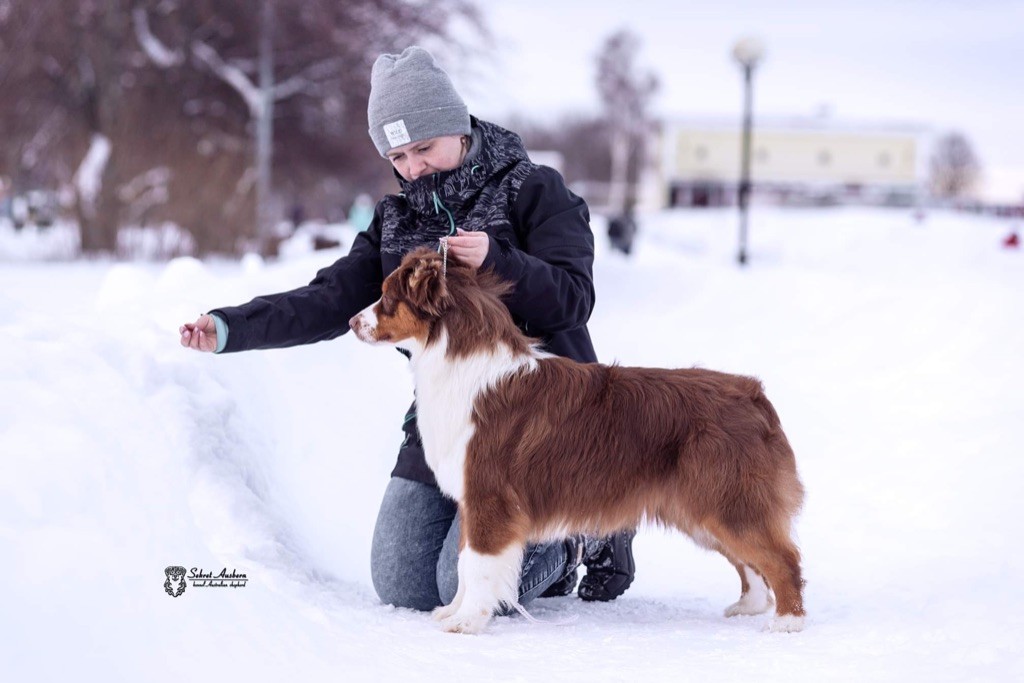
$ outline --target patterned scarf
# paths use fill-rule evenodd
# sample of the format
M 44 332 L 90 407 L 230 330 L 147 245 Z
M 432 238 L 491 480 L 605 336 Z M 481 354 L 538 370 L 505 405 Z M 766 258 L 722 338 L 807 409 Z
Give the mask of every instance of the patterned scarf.
M 529 159 L 520 137 L 516 134 L 490 123 L 472 118 L 473 127 L 480 132 L 480 148 L 468 161 L 458 168 L 408 181 L 398 178 L 402 193 L 384 197 L 381 251 L 386 253 L 402 255 L 420 246 L 437 246 L 440 237 L 453 233 L 456 227 L 469 231 L 485 231 L 492 233 L 500 226 L 511 225 L 510 214 L 523 181 L 537 168 Z

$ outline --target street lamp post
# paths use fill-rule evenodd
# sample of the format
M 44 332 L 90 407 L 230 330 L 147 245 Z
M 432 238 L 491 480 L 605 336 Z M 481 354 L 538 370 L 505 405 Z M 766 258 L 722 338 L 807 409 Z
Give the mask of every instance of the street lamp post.
M 744 103 L 740 179 L 738 187 L 738 199 L 740 214 L 739 246 L 737 259 L 740 265 L 746 265 L 747 259 L 748 208 L 751 187 L 750 172 L 750 156 L 752 125 L 753 73 L 755 68 L 764 55 L 764 46 L 758 39 L 749 37 L 737 42 L 733 49 L 732 55 L 740 65 L 744 76 Z

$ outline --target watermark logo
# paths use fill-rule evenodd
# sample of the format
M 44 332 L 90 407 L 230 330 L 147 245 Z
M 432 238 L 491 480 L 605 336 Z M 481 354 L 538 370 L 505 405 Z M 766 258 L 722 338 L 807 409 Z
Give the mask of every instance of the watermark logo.
M 217 575 L 212 572 L 204 572 L 201 568 L 192 567 L 189 573 L 188 579 L 192 584 L 193 587 L 227 587 L 236 588 L 245 586 L 248 580 L 247 575 L 243 573 L 239 573 L 234 570 L 229 571 L 225 568 L 221 570 Z
M 248 579 L 247 574 L 224 568 L 218 573 L 204 571 L 202 568 L 194 567 L 186 571 L 184 566 L 170 566 L 165 569 L 165 577 L 164 588 L 166 593 L 172 597 L 180 597 L 185 591 L 187 585 L 190 581 L 193 588 L 220 587 L 240 588 L 247 585 Z
M 186 588 L 185 576 L 186 572 L 185 568 L 181 566 L 169 566 L 164 570 L 166 579 L 164 585 L 165 592 L 172 597 L 178 597 L 183 594 Z

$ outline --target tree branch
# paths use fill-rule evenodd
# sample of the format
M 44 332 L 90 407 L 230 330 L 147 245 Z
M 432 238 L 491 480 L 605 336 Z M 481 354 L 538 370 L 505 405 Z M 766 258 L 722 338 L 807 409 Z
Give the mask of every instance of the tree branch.
M 192 53 L 201 61 L 218 77 L 236 90 L 248 107 L 253 118 L 258 118 L 263 109 L 259 87 L 239 68 L 225 62 L 213 48 L 203 42 L 195 41 L 192 48 Z
M 179 65 L 184 62 L 184 53 L 180 50 L 172 50 L 163 44 L 150 30 L 147 11 L 142 7 L 136 7 L 132 13 L 133 26 L 137 40 L 145 53 L 153 63 L 162 68 L 168 68 Z
M 344 66 L 344 59 L 333 57 L 321 60 L 310 65 L 297 74 L 285 80 L 275 84 L 273 91 L 274 101 L 280 101 L 286 99 L 300 92 L 308 91 L 310 87 L 320 81 L 328 79 L 339 73 Z

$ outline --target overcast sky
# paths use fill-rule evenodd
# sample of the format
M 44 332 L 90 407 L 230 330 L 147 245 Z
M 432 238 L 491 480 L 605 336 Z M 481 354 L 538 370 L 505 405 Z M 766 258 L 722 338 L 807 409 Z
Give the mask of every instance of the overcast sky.
M 662 116 L 716 115 L 739 118 L 741 105 L 740 74 L 729 54 L 737 38 L 753 33 L 764 41 L 768 53 L 756 79 L 756 107 L 758 114 L 809 116 L 828 108 L 839 121 L 896 121 L 922 124 L 938 130 L 961 129 L 973 142 L 985 166 L 1024 167 L 1024 0 L 890 0 L 769 2 L 658 0 L 496 0 L 482 4 L 495 37 L 493 52 L 467 68 L 455 67 L 456 79 L 473 111 L 485 117 L 503 117 L 513 110 L 544 119 L 566 111 L 596 111 L 598 106 L 594 81 L 595 54 L 604 38 L 620 26 L 633 30 L 645 41 L 640 62 L 658 74 L 663 86 L 654 106 Z

